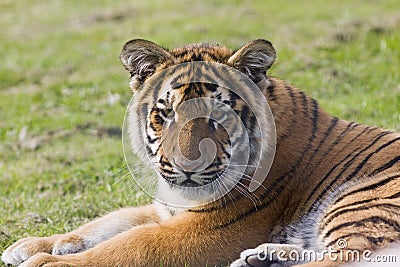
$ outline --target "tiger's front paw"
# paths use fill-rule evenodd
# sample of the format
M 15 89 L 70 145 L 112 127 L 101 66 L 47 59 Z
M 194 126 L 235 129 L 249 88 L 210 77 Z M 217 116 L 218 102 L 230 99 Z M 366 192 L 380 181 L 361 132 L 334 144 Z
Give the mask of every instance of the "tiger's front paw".
M 57 264 L 58 259 L 54 256 L 47 253 L 39 253 L 34 255 L 27 260 L 23 262 L 20 266 L 21 267 L 39 267 L 62 266 Z M 65 266 L 69 266 L 67 265 L 62 265 Z
M 65 235 L 60 238 L 56 241 L 52 250 L 52 255 L 62 255 L 78 253 L 84 251 L 88 249 L 87 245 L 85 241 L 82 237 L 72 234 L 68 234 L 70 235 Z
M 244 251 L 240 254 L 240 258 L 232 263 L 230 267 L 287 267 L 303 263 L 299 257 L 293 257 L 293 255 L 301 255 L 303 249 L 295 245 L 279 244 L 271 244 L 263 244 L 254 249 L 248 249 Z
M 58 255 L 52 255 L 45 253 L 38 253 L 33 256 L 26 261 L 22 263 L 19 267 L 59 267 L 84 266 L 88 266 L 87 262 L 85 262 L 81 257 L 85 257 L 80 254 Z
M 48 237 L 41 238 L 31 237 L 29 238 L 24 238 L 18 241 L 4 251 L 1 258 L 3 262 L 9 265 L 13 265 L 17 266 L 31 257 L 36 254 L 42 252 L 51 253 L 53 246 L 53 242 L 52 238 L 46 238 Z
M 240 254 L 240 259 L 237 260 L 233 262 L 230 266 L 231 267 L 282 267 L 283 265 L 278 262 L 273 262 L 266 259 L 265 258 L 263 253 L 257 249 L 247 249 Z
M 36 254 L 41 253 L 57 255 L 62 255 L 76 253 L 83 251 L 87 249 L 85 243 L 83 239 L 76 235 L 54 235 L 49 237 L 36 238 L 38 237 L 25 238 L 18 241 L 4 251 L 1 258 L 4 263 L 8 265 L 12 265 L 17 266 L 21 264 L 29 259 Z

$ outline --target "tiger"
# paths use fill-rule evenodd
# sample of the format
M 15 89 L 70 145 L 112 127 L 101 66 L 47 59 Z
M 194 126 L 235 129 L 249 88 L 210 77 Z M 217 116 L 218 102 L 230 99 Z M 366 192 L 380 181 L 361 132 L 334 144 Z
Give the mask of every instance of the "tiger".
M 156 200 L 150 205 L 119 209 L 65 234 L 57 234 L 47 237 L 30 237 L 19 240 L 3 252 L 2 261 L 8 265 L 25 266 L 230 266 L 234 267 L 255 266 L 336 266 L 348 262 L 348 259 L 331 259 L 324 251 L 334 248 L 337 253 L 374 251 L 395 245 L 400 241 L 400 134 L 395 132 L 340 119 L 327 113 L 316 101 L 288 82 L 272 77 L 267 73 L 277 57 L 272 42 L 262 39 L 252 40 L 235 51 L 217 44 L 197 43 L 170 50 L 148 40 L 134 39 L 125 44 L 120 54 L 120 60 L 131 76 L 129 84 L 136 102 L 129 111 L 128 124 L 132 150 L 156 170 L 158 186 Z M 241 174 L 228 173 L 236 179 L 233 187 L 217 199 L 212 199 L 214 193 L 208 189 L 193 191 L 216 181 L 227 184 L 229 177 L 220 175 L 229 163 L 233 146 L 242 154 L 243 129 L 248 130 L 249 154 L 246 165 Z M 257 171 L 255 159 L 272 156 L 263 152 L 262 142 L 275 147 L 272 164 L 255 190 L 250 190 L 251 179 Z M 202 110 L 201 106 L 219 104 L 232 110 L 240 120 L 224 123 L 228 116 L 219 113 L 217 108 L 213 119 L 202 117 L 184 119 L 188 112 Z M 256 92 L 248 94 L 247 102 L 225 87 L 208 81 L 222 80 L 237 88 L 244 86 L 247 78 L 267 100 L 264 107 Z M 275 135 L 263 135 L 264 123 L 257 123 L 256 113 L 263 114 L 272 111 L 273 121 L 267 120 L 275 128 Z M 318 261 L 311 259 L 282 259 L 282 255 L 301 253 L 310 249 L 318 254 Z M 192 72 L 190 65 L 197 62 L 222 66 L 236 71 L 220 72 L 203 66 Z M 159 73 L 157 87 L 145 88 L 149 81 Z M 201 77 L 195 82 L 185 83 L 185 78 L 193 76 Z M 195 102 L 200 98 L 206 98 L 217 103 Z M 210 140 L 215 146 L 204 146 L 204 139 Z M 191 105 L 180 108 L 181 104 L 194 99 Z M 159 96 L 160 87 L 166 87 L 165 93 Z M 257 110 L 248 109 L 254 102 Z M 180 69 L 174 66 L 189 64 Z M 245 126 L 241 130 L 237 125 L 241 123 Z M 260 140 L 269 136 L 272 140 Z

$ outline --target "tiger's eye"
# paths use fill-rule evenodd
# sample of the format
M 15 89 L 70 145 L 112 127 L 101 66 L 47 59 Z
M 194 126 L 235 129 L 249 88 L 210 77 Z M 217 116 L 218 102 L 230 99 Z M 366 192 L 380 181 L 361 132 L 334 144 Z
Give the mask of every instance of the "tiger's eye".
M 168 108 L 161 108 L 163 109 L 159 109 L 158 111 L 160 115 L 163 120 L 172 120 L 174 118 L 175 114 L 176 113 L 172 110 L 174 109 Z
M 175 115 L 175 111 L 172 109 L 166 109 L 165 112 L 167 116 L 167 119 L 171 119 L 171 120 L 173 119 Z
M 214 109 L 211 113 L 211 118 L 218 121 L 223 120 L 226 116 L 226 112 L 224 110 L 220 109 Z

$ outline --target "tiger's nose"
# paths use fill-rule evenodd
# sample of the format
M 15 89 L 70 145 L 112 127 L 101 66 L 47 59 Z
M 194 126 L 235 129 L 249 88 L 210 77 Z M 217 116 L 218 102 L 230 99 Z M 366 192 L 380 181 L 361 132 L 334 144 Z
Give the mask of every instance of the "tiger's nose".
M 206 165 L 204 160 L 200 158 L 196 159 L 198 160 L 193 160 L 185 159 L 183 160 L 179 158 L 175 158 L 174 161 L 174 165 L 184 172 L 192 174 L 190 173 L 198 172 L 205 169 L 208 166 L 204 166 L 202 165 Z
M 214 141 L 209 138 L 204 138 L 199 142 L 198 149 L 197 157 L 194 156 L 194 153 L 182 153 L 180 150 L 176 151 L 175 157 L 173 158 L 176 166 L 183 171 L 188 172 L 198 172 L 203 170 L 210 166 L 214 160 L 217 154 L 217 148 Z M 189 150 L 191 151 L 194 149 L 192 148 Z M 188 155 L 189 157 L 185 156 Z

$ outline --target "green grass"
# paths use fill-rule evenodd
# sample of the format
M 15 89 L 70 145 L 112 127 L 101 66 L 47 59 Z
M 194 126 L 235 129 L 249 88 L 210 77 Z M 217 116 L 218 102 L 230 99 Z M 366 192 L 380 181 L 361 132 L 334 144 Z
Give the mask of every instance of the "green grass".
M 271 75 L 291 82 L 314 97 L 329 111 L 339 117 L 396 130 L 400 129 L 400 6 L 398 0 L 374 1 L 261 1 L 178 1 L 128 1 L 114 0 L 88 1 L 0 0 L 0 251 L 18 239 L 27 236 L 41 236 L 69 231 L 93 218 L 120 207 L 140 204 L 150 200 L 133 188 L 131 179 L 127 177 L 119 133 L 127 104 L 132 96 L 127 85 L 129 76 L 118 61 L 118 55 L 123 44 L 131 38 L 145 38 L 169 47 L 200 41 L 215 42 L 234 48 L 254 38 L 266 38 L 273 42 L 278 52 L 278 60 L 270 71 Z M 119 101 L 109 103 L 110 95 L 119 95 Z

